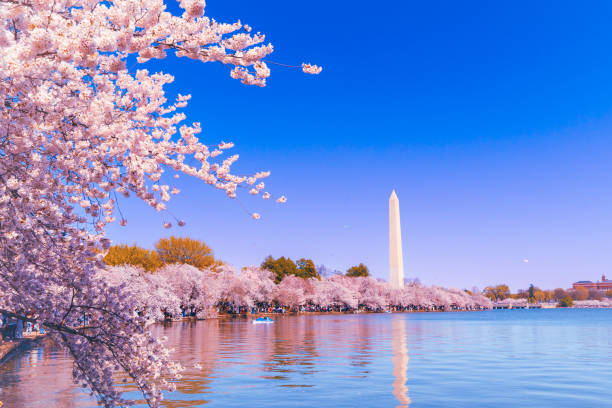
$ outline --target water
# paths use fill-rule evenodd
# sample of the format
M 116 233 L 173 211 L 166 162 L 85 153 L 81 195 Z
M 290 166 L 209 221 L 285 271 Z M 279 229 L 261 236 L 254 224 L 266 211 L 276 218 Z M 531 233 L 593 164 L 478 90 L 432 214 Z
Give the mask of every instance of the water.
M 408 408 L 443 407 L 611 407 L 610 382 L 612 375 L 612 310 L 557 309 L 553 310 L 505 310 L 481 312 L 338 315 L 276 317 L 273 325 L 254 325 L 245 319 L 177 323 L 156 329 L 168 337 L 177 357 L 187 368 L 176 392 L 167 394 L 166 407 L 397 407 Z M 0 368 L 0 399 L 6 407 L 90 407 L 96 404 L 86 392 L 71 384 L 72 361 L 62 352 L 49 345 L 31 351 Z

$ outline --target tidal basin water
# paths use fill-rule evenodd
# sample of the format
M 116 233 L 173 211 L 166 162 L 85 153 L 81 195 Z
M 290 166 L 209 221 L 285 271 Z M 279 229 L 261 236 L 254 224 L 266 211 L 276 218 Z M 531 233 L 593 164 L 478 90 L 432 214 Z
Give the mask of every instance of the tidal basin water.
M 480 312 L 289 316 L 275 316 L 275 323 L 254 325 L 248 319 L 211 320 L 194 323 L 180 322 L 155 328 L 159 333 L 167 336 L 177 358 L 187 367 L 176 392 L 167 394 L 167 407 L 484 407 L 612 407 L 612 310 L 557 309 L 553 310 L 507 310 Z M 71 383 L 72 362 L 66 354 L 49 345 L 34 349 L 0 368 L 0 398 L 6 408 L 21 407 L 88 407 L 97 405 L 86 392 Z

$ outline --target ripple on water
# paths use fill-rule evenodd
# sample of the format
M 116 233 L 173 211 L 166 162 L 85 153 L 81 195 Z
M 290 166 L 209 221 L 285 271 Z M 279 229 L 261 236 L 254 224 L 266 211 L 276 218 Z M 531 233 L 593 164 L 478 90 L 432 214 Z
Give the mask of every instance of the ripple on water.
M 253 325 L 245 319 L 204 321 L 196 323 L 180 322 L 157 327 L 156 331 L 168 337 L 177 357 L 187 368 L 177 390 L 167 394 L 165 406 L 171 408 L 204 406 L 209 407 L 432 407 L 580 407 L 591 408 L 612 407 L 609 391 L 609 379 L 612 375 L 612 310 L 518 310 L 471 313 L 430 313 L 300 316 L 278 316 L 273 325 Z M 67 355 L 53 346 L 34 349 L 0 368 L 0 399 L 9 407 L 86 407 L 95 406 L 88 393 L 74 386 L 70 377 L 72 363 Z

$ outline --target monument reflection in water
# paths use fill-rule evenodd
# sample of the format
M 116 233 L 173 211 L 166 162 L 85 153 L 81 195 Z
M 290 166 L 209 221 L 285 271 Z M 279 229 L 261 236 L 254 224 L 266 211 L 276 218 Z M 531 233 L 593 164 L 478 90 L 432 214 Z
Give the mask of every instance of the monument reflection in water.
M 406 387 L 408 359 L 405 316 L 393 315 L 277 316 L 273 325 L 251 325 L 248 319 L 214 320 L 194 323 L 182 322 L 156 327 L 157 334 L 168 337 L 168 345 L 174 349 L 174 357 L 184 365 L 185 370 L 175 392 L 168 393 L 163 405 L 167 408 L 190 407 L 234 407 L 249 401 L 255 406 L 276 407 L 282 402 L 284 407 L 381 406 L 406 408 L 410 403 Z M 34 350 L 0 368 L 0 398 L 7 406 L 28 407 L 93 407 L 97 404 L 86 391 L 72 385 L 71 378 L 72 362 L 68 355 L 50 345 Z M 140 398 L 134 387 L 129 381 L 121 386 L 129 398 Z M 145 402 L 140 400 L 137 406 L 143 407 Z
M 555 309 L 478 312 L 293 316 L 277 316 L 272 325 L 252 325 L 248 319 L 212 320 L 194 323 L 182 322 L 156 327 L 157 334 L 168 337 L 169 346 L 175 349 L 173 356 L 184 364 L 186 369 L 176 391 L 166 394 L 165 408 L 205 407 L 210 408 L 256 407 L 275 408 L 416 407 L 423 408 L 456 407 L 489 408 L 493 405 L 501 407 L 612 408 L 610 400 L 612 309 Z M 71 379 L 72 361 L 66 353 L 50 345 L 45 345 L 0 366 L 0 399 L 7 408 L 77 408 L 98 406 L 87 392 L 73 385 Z M 140 397 L 129 382 L 121 387 L 132 398 Z
M 407 345 L 405 320 L 400 317 L 395 317 L 392 322 L 392 356 L 394 381 L 392 385 L 393 389 L 393 394 L 397 399 L 399 403 L 396 408 L 404 408 L 408 407 L 411 401 L 408 395 L 407 379 L 408 361 L 409 361 Z

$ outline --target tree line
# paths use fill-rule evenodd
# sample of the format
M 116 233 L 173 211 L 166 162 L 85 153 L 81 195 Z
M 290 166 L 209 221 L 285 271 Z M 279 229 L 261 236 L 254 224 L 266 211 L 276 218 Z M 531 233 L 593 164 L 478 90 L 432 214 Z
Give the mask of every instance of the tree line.
M 188 238 L 171 237 L 160 239 L 151 251 L 137 246 L 117 245 L 110 248 L 103 258 L 107 266 L 100 275 L 110 287 L 122 286 L 130 290 L 136 302 L 135 311 L 157 321 L 184 316 L 210 317 L 224 312 L 229 313 L 285 311 L 305 311 L 328 312 L 332 311 L 435 310 L 466 310 L 490 308 L 491 301 L 480 294 L 458 289 L 448 289 L 434 286 L 428 287 L 416 282 L 408 283 L 404 289 L 392 289 L 388 282 L 371 277 L 368 268 L 362 263 L 351 267 L 344 273 L 329 273 L 324 266 L 317 268 L 311 259 L 299 258 L 296 262 L 287 257 L 266 257 L 260 266 L 251 266 L 237 270 L 215 258 L 211 248 L 203 242 Z
M 606 298 L 612 298 L 612 290 L 608 290 L 604 292 L 594 289 L 587 289 L 583 287 L 567 290 L 560 288 L 549 290 L 544 290 L 531 284 L 528 289 L 520 289 L 515 293 L 511 293 L 508 285 L 504 284 L 488 286 L 483 291 L 484 295 L 493 301 L 502 301 L 506 299 L 525 299 L 530 303 L 557 302 L 562 306 L 571 306 L 574 301 L 580 301 L 593 300 L 600 301 Z
M 106 282 L 109 288 L 122 287 L 129 291 L 134 301 L 133 312 L 155 321 L 179 318 L 183 316 L 195 316 L 201 318 L 215 317 L 221 313 L 242 313 L 301 312 L 412 311 L 474 310 L 491 308 L 491 303 L 489 299 L 480 294 L 471 294 L 464 290 L 421 285 L 414 282 L 400 289 L 391 288 L 388 282 L 369 277 L 354 277 L 338 274 L 327 277 L 305 277 L 289 274 L 276 284 L 274 272 L 258 266 L 245 267 L 238 271 L 227 265 L 202 270 L 191 265 L 176 263 L 164 266 L 152 273 L 146 272 L 141 268 L 128 265 L 108 267 L 100 272 L 100 278 Z
M 103 258 L 105 265 L 112 266 L 128 265 L 141 268 L 147 272 L 154 272 L 166 265 L 177 264 L 187 264 L 200 269 L 217 268 L 225 264 L 224 262 L 215 258 L 212 250 L 205 242 L 186 237 L 172 237 L 159 239 L 154 245 L 155 249 L 151 250 L 140 247 L 135 244 L 131 245 L 123 244 L 111 246 Z M 291 275 L 306 279 L 312 278 L 321 279 L 320 269 L 325 267 L 317 268 L 313 260 L 305 258 L 301 258 L 294 262 L 291 258 L 282 256 L 276 259 L 270 255 L 262 262 L 261 267 L 272 272 L 274 276 L 274 282 L 278 284 L 286 277 Z M 370 276 L 368 267 L 361 263 L 346 270 L 346 276 L 353 277 L 366 277 Z

